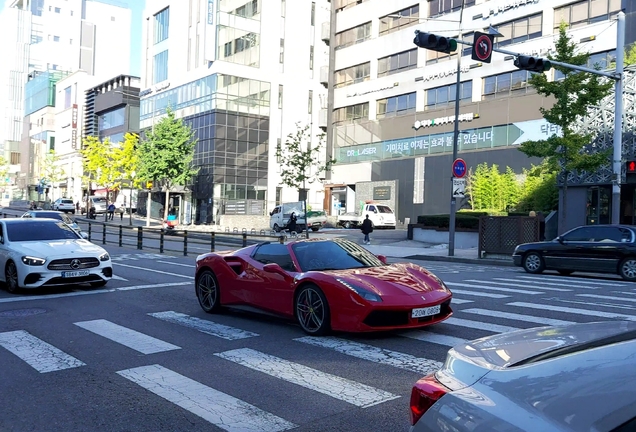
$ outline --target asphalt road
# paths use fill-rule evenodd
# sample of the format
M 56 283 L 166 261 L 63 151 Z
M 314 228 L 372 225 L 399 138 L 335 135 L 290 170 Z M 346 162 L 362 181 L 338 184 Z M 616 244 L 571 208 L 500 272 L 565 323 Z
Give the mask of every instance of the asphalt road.
M 610 277 L 562 277 L 553 272 L 534 277 L 515 268 L 432 262 L 418 262 L 439 275 L 454 292 L 455 317 L 425 330 L 365 335 L 340 334 L 323 338 L 308 338 L 296 324 L 266 316 L 234 311 L 220 315 L 205 315 L 194 296 L 193 280 L 194 258 L 154 254 L 106 245 L 113 258 L 116 278 L 103 289 L 50 290 L 16 295 L 0 292 L 0 395 L 2 431 L 283 431 L 408 431 L 408 402 L 413 382 L 439 367 L 450 347 L 463 341 L 516 329 L 545 325 L 619 319 L 636 320 L 636 285 Z

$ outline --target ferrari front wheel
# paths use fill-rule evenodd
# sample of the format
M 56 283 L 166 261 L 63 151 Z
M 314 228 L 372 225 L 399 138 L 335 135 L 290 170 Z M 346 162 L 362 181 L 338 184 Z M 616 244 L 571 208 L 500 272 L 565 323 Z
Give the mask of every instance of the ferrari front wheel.
M 220 295 L 217 280 L 213 272 L 209 270 L 203 270 L 197 277 L 195 284 L 195 289 L 198 301 L 203 310 L 207 313 L 214 313 L 219 311 L 221 307 L 219 299 L 220 299 Z
M 303 286 L 297 293 L 295 305 L 296 316 L 301 327 L 307 334 L 314 336 L 326 335 L 330 330 L 330 312 L 327 300 L 320 288 L 313 284 Z

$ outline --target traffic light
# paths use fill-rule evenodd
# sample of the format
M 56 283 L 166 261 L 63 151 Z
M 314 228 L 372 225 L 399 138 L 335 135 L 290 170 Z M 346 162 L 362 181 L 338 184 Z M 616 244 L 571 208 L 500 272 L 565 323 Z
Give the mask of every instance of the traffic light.
M 457 50 L 457 41 L 454 39 L 444 37 L 429 33 L 424 33 L 417 30 L 415 32 L 414 44 L 418 47 L 449 54 Z
M 514 61 L 514 65 L 518 68 L 523 70 L 527 70 L 531 72 L 542 73 L 551 69 L 552 67 L 551 62 L 542 58 L 538 58 L 527 56 L 520 55 L 516 57 Z
M 626 163 L 626 173 L 631 174 L 636 174 L 636 161 L 632 160 L 627 162 Z

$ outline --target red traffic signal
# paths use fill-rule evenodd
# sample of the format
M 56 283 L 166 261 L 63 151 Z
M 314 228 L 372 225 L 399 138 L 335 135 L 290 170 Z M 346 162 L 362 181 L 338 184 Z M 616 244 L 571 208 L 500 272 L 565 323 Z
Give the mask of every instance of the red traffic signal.
M 626 164 L 626 172 L 629 174 L 636 174 L 636 161 L 635 161 L 631 160 L 633 161 L 628 161 Z

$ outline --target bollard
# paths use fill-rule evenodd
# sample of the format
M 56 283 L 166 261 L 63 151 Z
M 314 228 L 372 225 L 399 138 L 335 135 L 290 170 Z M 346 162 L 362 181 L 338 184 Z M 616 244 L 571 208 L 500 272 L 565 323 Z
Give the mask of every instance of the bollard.
M 160 232 L 159 251 L 160 253 L 164 253 L 164 233 L 165 233 L 164 229 L 161 229 Z
M 92 225 L 89 221 L 88 223 L 88 241 L 91 241 L 92 227 Z
M 215 232 L 211 232 L 210 241 L 210 251 L 213 252 L 214 252 L 215 248 Z
M 244 247 L 248 246 L 247 245 L 247 233 L 244 232 L 242 235 L 243 240 L 242 245 Z
M 183 237 L 184 239 L 183 243 L 184 247 L 184 251 L 183 252 L 184 256 L 186 256 L 188 255 L 187 244 L 188 234 L 187 229 L 184 233 Z
M 137 249 L 142 250 L 143 246 L 143 229 L 140 225 L 140 227 L 138 227 L 137 240 Z
M 103 226 L 102 237 L 102 244 L 106 244 L 107 230 L 106 232 L 107 227 L 105 223 Z
M 123 229 L 122 225 L 119 225 L 119 236 L 118 243 L 119 247 L 123 247 Z

